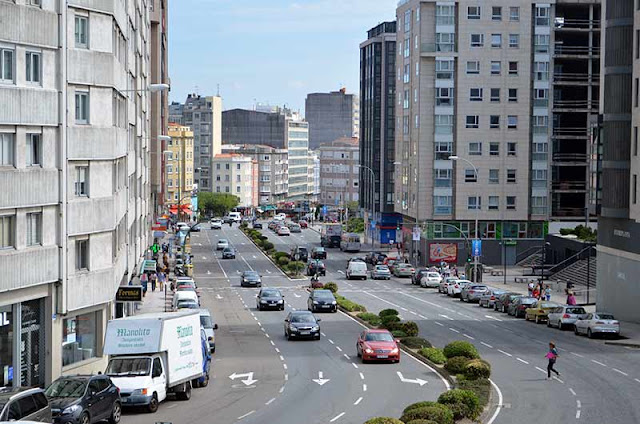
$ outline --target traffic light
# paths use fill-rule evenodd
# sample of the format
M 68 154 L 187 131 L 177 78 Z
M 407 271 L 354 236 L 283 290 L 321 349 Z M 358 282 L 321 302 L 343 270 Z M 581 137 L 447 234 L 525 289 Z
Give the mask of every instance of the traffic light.
M 470 254 L 467 256 L 467 263 L 471 263 L 472 262 L 472 258 Z
M 398 231 L 402 230 L 401 229 L 401 223 L 399 222 L 397 222 L 396 229 Z

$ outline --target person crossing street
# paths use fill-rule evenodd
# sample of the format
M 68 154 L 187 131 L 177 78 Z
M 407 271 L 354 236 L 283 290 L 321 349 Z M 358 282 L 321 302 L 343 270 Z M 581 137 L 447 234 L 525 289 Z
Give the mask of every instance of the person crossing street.
M 558 352 L 554 343 L 550 341 L 549 346 L 549 350 L 546 356 L 548 360 L 547 373 L 548 374 L 547 379 L 551 379 L 551 374 L 552 370 L 557 376 L 560 376 L 560 373 L 556 370 L 555 370 L 554 366 L 558 357 Z

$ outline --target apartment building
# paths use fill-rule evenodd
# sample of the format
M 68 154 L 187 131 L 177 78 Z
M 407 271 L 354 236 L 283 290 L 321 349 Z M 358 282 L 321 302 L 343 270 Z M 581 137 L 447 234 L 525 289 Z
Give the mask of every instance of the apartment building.
M 193 192 L 194 176 L 194 137 L 193 132 L 190 127 L 184 126 L 178 124 L 172 123 L 169 125 L 168 134 L 171 138 L 165 151 L 165 178 L 166 186 L 164 191 L 166 194 L 166 199 L 165 203 L 171 213 L 184 215 L 189 213 L 189 209 Z
M 114 298 L 118 285 L 129 283 L 149 242 L 150 216 L 150 99 L 157 94 L 150 93 L 150 13 L 148 0 L 134 2 L 85 0 L 72 5 L 60 0 L 44 2 L 0 1 L 0 68 L 0 182 L 0 264 L 4 277 L 0 283 L 0 386 L 28 386 L 45 384 L 62 374 L 96 373 L 105 369 L 106 357 L 102 354 L 105 327 L 108 319 L 127 312 Z
M 318 152 L 320 164 L 320 188 L 319 203 L 331 206 L 343 205 L 352 201 L 359 202 L 360 162 L 360 154 L 359 139 L 353 138 L 340 138 L 332 142 L 323 144 L 318 148 Z
M 250 208 L 258 206 L 258 162 L 250 157 L 237 154 L 223 153 L 217 155 L 213 158 L 212 165 L 213 174 L 215 175 L 213 183 L 215 188 L 214 193 L 225 193 L 237 196 L 239 200 L 238 206 L 243 207 Z
M 357 95 L 346 93 L 346 88 L 341 88 L 340 90 L 327 93 L 311 93 L 307 95 L 305 102 L 305 119 L 310 124 L 309 137 L 309 145 L 311 149 L 316 149 L 322 144 L 328 143 L 340 138 L 358 137 L 360 121 L 359 99 Z

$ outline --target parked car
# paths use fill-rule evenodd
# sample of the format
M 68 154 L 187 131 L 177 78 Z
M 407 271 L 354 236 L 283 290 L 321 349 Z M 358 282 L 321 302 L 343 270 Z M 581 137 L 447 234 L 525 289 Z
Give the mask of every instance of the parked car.
M 0 422 L 21 421 L 52 423 L 52 412 L 47 398 L 44 391 L 39 388 L 15 388 L 5 387 L 0 389 Z
M 316 318 L 310 311 L 306 311 L 296 310 L 298 311 L 293 311 L 288 314 L 284 321 L 284 334 L 288 341 L 294 338 L 313 338 L 320 341 L 321 336 L 319 323 L 322 319 Z
M 391 273 L 386 265 L 374 265 L 370 273 L 373 280 L 381 279 L 390 280 L 391 276 Z
M 513 302 L 519 297 L 522 297 L 523 295 L 519 293 L 507 292 L 497 297 L 494 303 L 494 311 L 499 311 L 504 313 L 508 312 L 509 305 Z
M 288 225 L 288 229 L 289 229 L 291 233 L 301 233 L 301 227 L 300 225 L 295 223 L 292 223 Z
M 537 302 L 536 298 L 525 296 L 520 296 L 513 301 L 508 307 L 508 314 L 513 316 L 517 318 L 524 318 L 526 313 L 526 309 L 530 308 Z
M 365 280 L 367 279 L 367 264 L 363 262 L 359 261 L 349 261 L 346 272 L 346 277 L 348 280 L 358 278 Z
M 324 263 L 322 261 L 318 260 L 312 260 L 308 262 L 306 272 L 307 276 L 311 276 L 316 274 L 316 271 L 318 275 L 325 276 L 326 274 L 326 267 Z
M 222 238 L 220 239 L 219 239 L 216 246 L 216 250 L 222 250 L 229 247 L 229 243 L 227 239 Z
M 107 375 L 100 374 L 98 375 L 86 375 L 64 376 L 52 382 L 45 391 L 50 404 L 54 424 L 88 424 L 107 420 L 114 424 L 120 421 L 122 409 L 119 390 Z
M 428 269 L 424 268 L 420 268 L 422 269 L 416 269 L 416 270 L 411 279 L 411 284 L 414 285 L 419 285 L 423 276 L 428 272 Z
M 370 252 L 366 257 L 366 262 L 373 265 L 380 263 L 382 263 L 387 256 L 386 254 L 379 252 Z
M 252 227 L 254 229 L 263 229 L 263 227 L 262 223 L 258 222 L 253 222 Z
M 480 297 L 488 291 L 488 287 L 486 285 L 468 284 L 463 287 L 460 294 L 460 301 L 466 301 L 470 303 L 479 301 Z
M 231 247 L 228 247 L 224 249 L 222 253 L 222 259 L 235 259 L 236 257 L 236 253 L 235 249 Z
M 310 294 L 307 302 L 308 310 L 312 312 L 324 311 L 333 312 L 337 312 L 337 302 L 333 294 L 330 290 L 322 289 L 313 289 Z
M 262 282 L 261 281 L 261 277 L 259 273 L 255 271 L 244 271 L 241 275 L 241 287 L 261 287 Z
M 211 229 L 214 230 L 220 230 L 222 227 L 222 221 L 219 219 L 212 219 L 210 222 Z
M 298 223 L 301 228 L 308 228 L 308 221 L 304 220 L 299 220 Z
M 191 309 L 195 309 L 199 308 L 199 301 L 197 293 L 194 291 L 187 290 L 183 291 L 175 291 L 173 299 L 173 309 L 175 310 L 187 308 Z M 191 304 L 195 304 L 196 306 L 192 308 Z
M 507 292 L 503 289 L 500 289 L 489 287 L 488 291 L 481 295 L 478 303 L 480 307 L 493 308 L 496 300 L 498 297 Z
M 215 353 L 215 332 L 214 330 L 218 329 L 218 324 L 214 320 L 209 310 L 207 309 L 200 309 L 200 323 L 202 328 L 204 329 L 210 352 L 211 353 Z
M 597 312 L 595 313 L 589 313 L 585 318 L 577 320 L 574 325 L 574 331 L 576 335 L 585 334 L 590 338 L 591 338 L 598 334 L 620 336 L 620 326 L 619 321 L 616 320 L 613 315 L 608 313 Z
M 393 272 L 394 276 L 399 277 L 412 277 L 412 276 L 415 272 L 415 268 L 410 264 L 404 263 L 400 263 L 402 264 L 399 264 L 393 268 Z
M 448 285 L 458 279 L 457 277 L 445 277 L 440 283 L 438 289 L 439 293 L 447 294 L 448 292 Z
M 538 323 L 546 322 L 548 318 L 548 313 L 559 305 L 559 303 L 547 301 L 539 300 L 529 308 L 525 309 L 525 320 L 532 320 Z
M 308 260 L 308 249 L 305 247 L 303 247 L 298 246 L 293 249 L 292 250 L 290 257 L 291 260 L 298 261 L 307 262 Z
M 439 288 L 440 284 L 442 280 L 442 276 L 437 272 L 429 271 L 424 274 L 420 280 L 420 286 L 426 288 Z
M 460 297 L 461 292 L 465 285 L 470 284 L 474 284 L 470 281 L 466 280 L 456 279 L 457 280 L 450 281 L 447 287 L 447 292 L 448 296 L 455 297 Z
M 279 290 L 271 288 L 262 288 L 256 298 L 256 306 L 258 310 L 273 308 L 281 310 L 284 310 L 284 297 Z
M 363 363 L 370 360 L 379 360 L 395 362 L 400 362 L 400 351 L 393 336 L 388 330 L 374 329 L 368 329 L 361 332 L 356 343 L 357 356 L 362 358 Z
M 578 319 L 582 318 L 582 319 L 586 318 L 587 314 L 586 310 L 582 306 L 568 305 L 560 305 L 549 311 L 547 315 L 547 327 L 556 327 L 561 330 L 567 327 L 572 327 Z
M 311 252 L 311 258 L 314 259 L 327 259 L 327 253 L 324 247 L 314 247 Z
M 287 226 L 283 225 L 279 227 L 277 233 L 280 236 L 290 236 L 291 232 L 289 228 Z
M 201 224 L 199 223 L 196 224 L 190 227 L 190 231 L 193 232 L 201 232 Z

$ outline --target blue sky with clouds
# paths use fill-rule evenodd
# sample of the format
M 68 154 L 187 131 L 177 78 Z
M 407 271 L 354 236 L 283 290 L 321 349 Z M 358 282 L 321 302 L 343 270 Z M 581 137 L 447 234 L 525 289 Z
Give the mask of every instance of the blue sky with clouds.
M 357 93 L 359 82 L 359 43 L 365 40 L 367 30 L 381 22 L 395 19 L 395 0 L 169 0 L 169 71 L 172 83 L 170 100 L 183 102 L 187 94 L 196 90 L 200 95 L 214 95 L 219 83 L 224 109 L 250 108 L 255 101 L 277 105 L 283 105 L 302 110 L 307 93 L 337 90 L 344 84 L 349 92 Z

